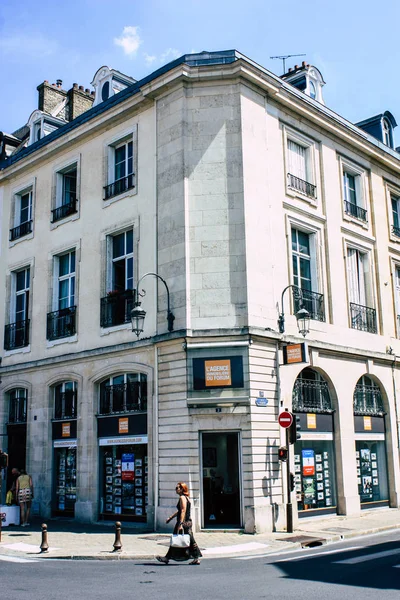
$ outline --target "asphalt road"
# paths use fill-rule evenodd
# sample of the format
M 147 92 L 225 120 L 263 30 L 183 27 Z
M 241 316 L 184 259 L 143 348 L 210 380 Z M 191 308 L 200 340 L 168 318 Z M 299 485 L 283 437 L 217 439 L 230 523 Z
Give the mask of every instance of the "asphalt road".
M 378 597 L 382 600 L 398 600 L 400 587 L 400 531 L 354 539 L 342 543 L 272 555 L 203 560 L 200 566 L 172 563 L 167 566 L 151 561 L 66 561 L 46 559 L 38 559 L 27 562 L 10 561 L 8 557 L 0 556 L 0 600 L 123 600 L 127 599 L 150 600 L 180 599 L 197 600 L 253 600 L 257 599 L 290 600 L 307 600 L 311 598 L 327 600 L 374 600 Z

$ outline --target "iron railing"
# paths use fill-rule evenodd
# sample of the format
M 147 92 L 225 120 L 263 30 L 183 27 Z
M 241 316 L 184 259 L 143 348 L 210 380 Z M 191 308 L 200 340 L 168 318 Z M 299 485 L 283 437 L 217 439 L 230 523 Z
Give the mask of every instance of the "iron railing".
M 377 332 L 376 309 L 360 305 L 354 303 L 350 303 L 350 308 L 351 328 L 376 334 Z
M 301 308 L 305 308 L 308 312 L 312 320 L 317 320 L 325 323 L 324 300 L 324 296 L 321 294 L 307 290 L 298 288 L 293 288 L 293 292 L 294 312 L 297 313 Z
M 357 384 L 353 396 L 354 414 L 360 416 L 365 415 L 384 416 L 385 412 L 384 412 L 382 396 L 379 386 L 373 385 Z
M 47 314 L 47 340 L 53 340 L 73 336 L 76 332 L 76 305 L 68 308 L 58 310 Z
M 394 224 L 392 227 L 392 234 L 395 236 L 400 238 L 400 227 L 395 226 Z
M 147 381 L 140 382 L 136 382 L 112 385 L 106 385 L 101 387 L 100 402 L 100 415 L 130 412 L 147 411 Z
M 8 421 L 10 424 L 25 423 L 27 422 L 27 401 L 26 397 L 19 397 L 10 399 L 9 410 L 9 419 Z
M 22 223 L 18 226 L 11 229 L 10 230 L 10 241 L 13 241 L 31 233 L 32 231 L 32 224 L 33 222 L 34 221 L 30 220 L 23 223 Z
M 346 201 L 344 201 L 345 213 L 359 220 L 367 222 L 367 210 L 353 203 Z
M 316 186 L 289 173 L 287 175 L 288 187 L 305 195 L 311 198 L 316 198 Z
M 104 200 L 107 200 L 112 197 L 123 193 L 135 187 L 134 182 L 134 172 L 125 177 L 121 178 L 110 184 L 104 186 L 105 195 Z
M 292 394 L 293 410 L 297 412 L 329 413 L 333 412 L 331 400 L 327 382 L 325 381 L 318 381 L 303 379 L 297 379 L 294 386 Z
M 72 390 L 56 393 L 55 402 L 55 419 L 69 419 L 77 417 L 77 392 Z
M 30 320 L 28 319 L 9 324 L 5 326 L 4 342 L 4 346 L 5 350 L 11 350 L 19 348 L 29 346 L 29 328 Z
M 110 327 L 130 322 L 132 309 L 134 304 L 133 297 L 133 290 L 127 290 L 120 293 L 110 293 L 105 297 L 101 298 L 100 323 L 101 327 Z
M 64 204 L 57 208 L 52 210 L 52 221 L 53 223 L 68 216 L 77 212 L 77 199 L 75 198 L 66 204 Z

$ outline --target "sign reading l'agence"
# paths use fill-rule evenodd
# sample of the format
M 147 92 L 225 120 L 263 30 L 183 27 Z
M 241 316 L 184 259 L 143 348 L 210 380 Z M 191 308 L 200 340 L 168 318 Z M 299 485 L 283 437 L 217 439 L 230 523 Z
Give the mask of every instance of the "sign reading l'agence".
M 240 388 L 244 386 L 243 367 L 243 361 L 242 356 L 230 356 L 232 357 L 193 358 L 193 390 L 204 390 L 216 388 Z

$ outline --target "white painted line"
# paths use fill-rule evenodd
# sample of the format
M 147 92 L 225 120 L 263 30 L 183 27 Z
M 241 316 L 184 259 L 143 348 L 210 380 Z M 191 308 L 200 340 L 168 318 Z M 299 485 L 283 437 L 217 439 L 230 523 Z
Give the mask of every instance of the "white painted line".
M 3 546 L 3 547 L 14 550 L 18 551 L 27 552 L 34 552 L 39 553 L 41 548 L 37 545 L 28 544 L 21 542 L 17 542 L 19 543 L 8 544 Z
M 340 561 L 335 561 L 336 564 L 355 564 L 365 562 L 398 554 L 400 553 L 400 549 L 396 549 L 392 550 L 389 550 L 361 556 L 351 558 Z
M 222 554 L 256 550 L 265 549 L 269 545 L 255 542 L 250 543 L 227 546 L 217 547 L 211 548 L 207 548 L 201 552 L 205 555 Z
M 360 547 L 352 547 L 327 551 L 326 552 L 322 551 L 317 553 L 311 554 L 307 554 L 300 556 L 295 557 L 286 559 L 282 559 L 278 561 L 276 561 L 277 563 L 303 559 L 306 559 L 316 557 L 322 557 L 326 555 L 335 554 L 342 552 L 346 552 L 363 548 L 363 547 L 358 546 Z
M 34 563 L 38 562 L 38 560 L 32 559 L 28 559 L 17 557 L 10 556 L 0 555 L 0 561 L 10 562 L 21 563 Z
M 274 562 L 285 562 L 291 560 L 297 560 L 301 559 L 310 558 L 314 556 L 322 556 L 326 554 L 330 554 L 348 551 L 363 548 L 361 545 L 357 547 L 353 547 L 333 550 L 325 552 L 321 551 L 321 553 L 307 554 L 307 548 L 302 550 L 306 552 L 303 555 L 280 560 Z M 297 549 L 296 550 L 280 551 L 282 552 L 261 554 L 241 557 L 233 557 L 233 560 L 250 560 L 260 558 L 267 558 L 277 556 L 285 555 L 288 553 L 301 551 Z

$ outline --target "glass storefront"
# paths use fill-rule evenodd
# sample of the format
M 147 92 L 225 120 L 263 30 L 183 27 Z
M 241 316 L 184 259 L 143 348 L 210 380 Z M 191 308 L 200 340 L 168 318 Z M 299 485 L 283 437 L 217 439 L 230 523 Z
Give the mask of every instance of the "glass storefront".
M 100 447 L 100 511 L 102 518 L 113 520 L 117 518 L 135 521 L 146 521 L 148 501 L 148 467 L 147 444 L 126 444 Z
M 319 440 L 315 439 L 310 439 L 306 440 L 302 440 L 296 443 L 294 452 L 295 488 L 299 511 L 306 511 L 322 509 L 327 509 L 336 510 L 336 488 L 334 454 L 334 445 L 332 439 Z M 328 433 L 326 437 L 331 437 Z
M 361 503 L 363 504 L 383 501 L 387 501 L 389 496 L 386 461 L 385 441 L 374 441 L 356 441 L 356 453 L 357 475 L 358 489 Z
M 54 466 L 55 488 L 54 492 L 55 498 L 53 504 L 53 514 L 73 516 L 76 499 L 76 447 L 62 447 L 54 449 Z

